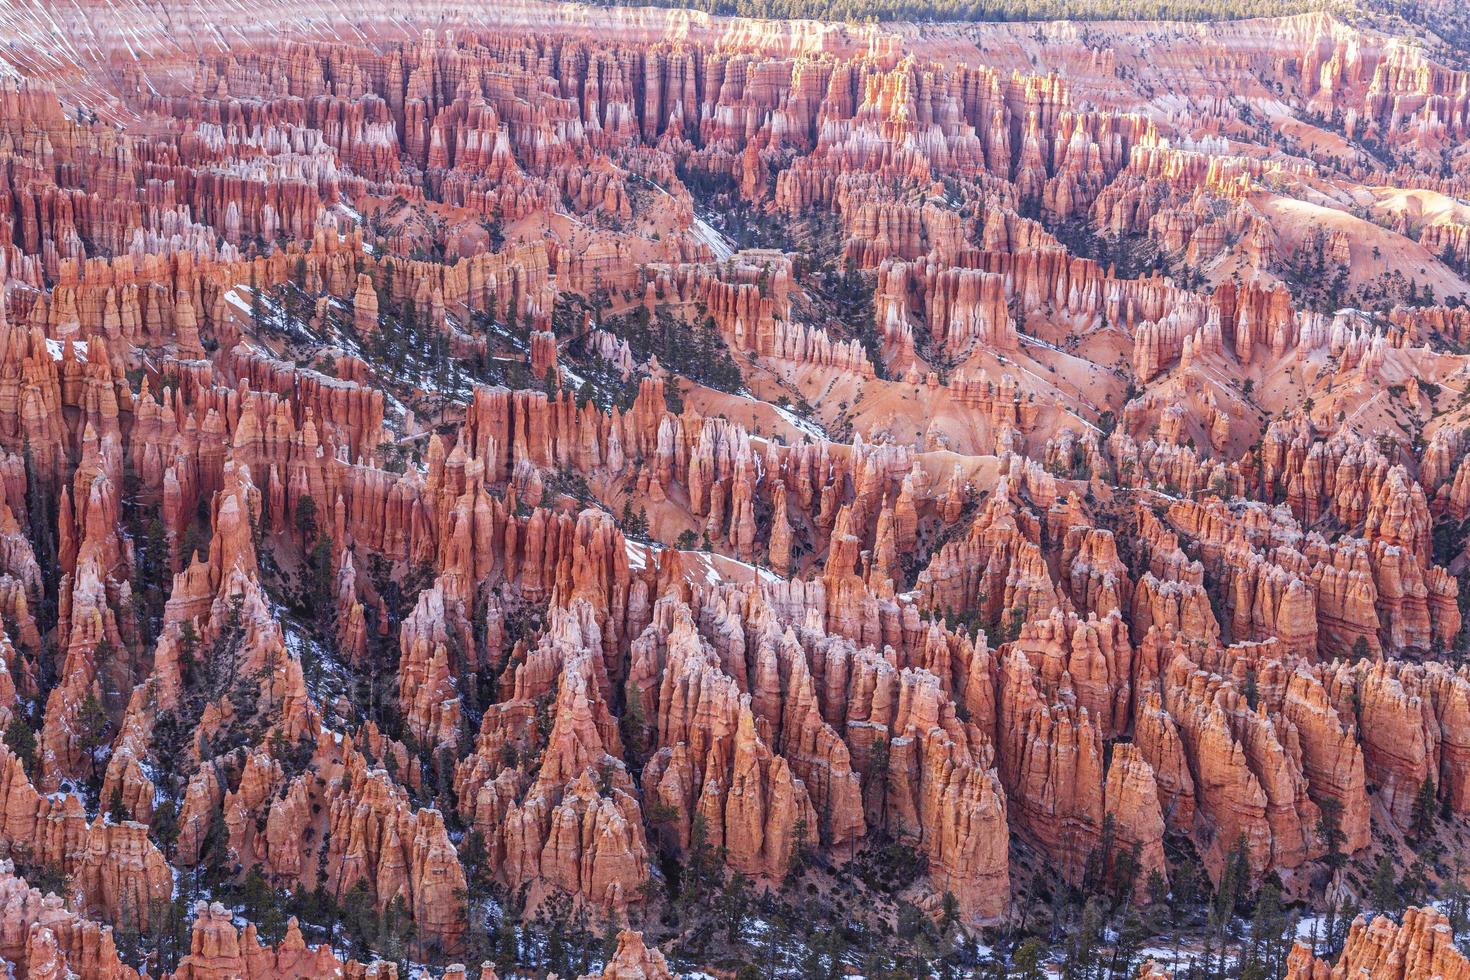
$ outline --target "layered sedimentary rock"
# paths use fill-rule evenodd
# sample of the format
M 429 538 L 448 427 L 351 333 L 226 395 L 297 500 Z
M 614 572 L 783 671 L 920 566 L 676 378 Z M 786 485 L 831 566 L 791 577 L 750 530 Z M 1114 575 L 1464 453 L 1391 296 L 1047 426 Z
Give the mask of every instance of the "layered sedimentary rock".
M 295 920 L 290 920 L 281 943 L 273 947 L 261 943 L 252 924 L 237 930 L 227 909 L 217 903 L 209 906 L 201 901 L 194 911 L 189 953 L 181 960 L 173 976 L 179 980 L 210 980 L 227 977 L 245 978 L 278 977 L 305 980 L 310 977 L 364 974 L 363 964 L 341 960 L 325 945 L 310 947 L 304 941 Z
M 1436 977 L 1450 978 L 1470 976 L 1470 963 L 1455 946 L 1453 933 L 1444 915 L 1430 908 L 1411 908 L 1404 912 L 1402 924 L 1384 916 L 1359 916 L 1351 926 L 1344 946 L 1335 964 L 1314 958 L 1309 948 L 1299 943 L 1292 949 L 1287 966 L 1287 976 L 1295 980 L 1327 980 L 1366 975 L 1407 980 Z
M 133 977 L 111 932 L 156 934 L 192 875 L 232 888 L 308 894 L 350 928 L 393 926 L 404 958 L 443 969 L 485 937 L 489 894 L 507 917 L 569 908 L 589 921 L 628 922 L 604 977 L 670 977 L 659 921 L 680 869 L 773 892 L 814 865 L 838 877 L 900 851 L 922 866 L 903 899 L 971 930 L 1031 901 L 1036 867 L 1080 887 L 1132 865 L 1139 901 L 1190 852 L 1217 881 L 1240 855 L 1254 882 L 1274 872 L 1304 901 L 1333 850 L 1354 861 L 1434 813 L 1470 815 L 1470 680 L 1446 654 L 1464 640 L 1458 578 L 1469 564 L 1470 434 L 1455 400 L 1465 368 L 1466 176 L 1452 149 L 1467 137 L 1467 76 L 1423 48 L 1321 15 L 1172 27 L 978 24 L 856 28 L 511 3 L 470 15 L 425 4 L 169 8 L 127 2 L 0 9 L 7 83 L 0 102 L 0 853 L 68 882 L 50 898 L 1 869 L 0 955 L 30 976 Z M 329 923 L 293 922 L 274 946 L 220 905 L 199 906 L 189 950 L 149 969 L 181 977 L 392 976 L 392 965 L 353 963 L 303 938 Z M 1355 925 L 1335 967 L 1293 954 L 1294 976 L 1464 974 L 1439 919 L 1417 912 Z
M 640 933 L 633 931 L 624 931 L 618 934 L 616 951 L 601 973 L 593 976 L 600 976 L 605 980 L 673 980 L 674 975 L 670 970 L 661 952 L 647 948 Z

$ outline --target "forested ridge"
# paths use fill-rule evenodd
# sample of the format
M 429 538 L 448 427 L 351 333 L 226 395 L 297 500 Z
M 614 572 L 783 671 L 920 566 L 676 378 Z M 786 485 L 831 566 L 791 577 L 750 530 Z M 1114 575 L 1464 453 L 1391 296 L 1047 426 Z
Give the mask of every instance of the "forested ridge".
M 1341 7 L 1337 0 L 636 0 L 592 0 L 598 6 L 646 6 L 694 9 L 717 15 L 772 19 L 809 19 L 825 21 L 953 21 L 958 22 L 1076 20 L 1152 20 L 1201 21 L 1283 16 Z
M 882 22 L 1016 22 L 1066 20 L 1099 21 L 1173 21 L 1194 22 L 1287 16 L 1320 11 L 1330 12 L 1356 24 L 1392 31 L 1426 30 L 1463 49 L 1466 37 L 1466 14 L 1462 5 L 1434 0 L 586 0 L 597 6 L 640 6 L 690 9 L 716 15 L 771 19 L 807 19 L 823 21 Z

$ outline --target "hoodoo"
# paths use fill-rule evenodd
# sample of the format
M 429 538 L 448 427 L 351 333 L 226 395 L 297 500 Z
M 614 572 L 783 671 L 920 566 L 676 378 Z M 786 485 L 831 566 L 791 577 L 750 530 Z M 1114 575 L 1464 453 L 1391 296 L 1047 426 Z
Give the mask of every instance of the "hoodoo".
M 1470 980 L 1470 592 L 1470 30 L 1460 3 L 1250 1 L 1227 14 L 1205 0 L 852 3 L 571 4 L 554 2 L 33 0 L 0 6 L 0 963 L 19 979 L 439 977 L 1199 976 Z

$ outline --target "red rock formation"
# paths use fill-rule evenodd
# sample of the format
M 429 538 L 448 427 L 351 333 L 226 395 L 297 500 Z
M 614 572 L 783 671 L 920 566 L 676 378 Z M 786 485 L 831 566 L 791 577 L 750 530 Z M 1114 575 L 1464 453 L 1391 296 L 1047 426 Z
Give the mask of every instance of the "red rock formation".
M 136 980 L 139 974 L 120 960 L 110 928 L 80 916 L 67 909 L 61 897 L 53 895 L 44 896 L 15 874 L 12 861 L 0 862 L 0 906 L 4 911 L 0 921 L 0 958 L 32 977 L 58 977 L 79 976 L 88 980 Z
M 1140 751 L 1134 746 L 1125 743 L 1115 746 L 1108 770 L 1104 792 L 1106 816 L 1111 817 L 1116 834 L 1116 846 L 1124 853 L 1136 848 L 1138 854 L 1136 891 L 1142 896 L 1152 875 L 1156 873 L 1168 881 L 1162 840 L 1166 829 L 1153 770 Z
M 1313 958 L 1310 948 L 1299 942 L 1293 949 L 1288 960 L 1287 975 L 1292 980 L 1326 980 L 1362 976 L 1382 977 L 1394 980 L 1439 977 L 1447 979 L 1470 976 L 1470 964 L 1455 946 L 1453 934 L 1444 915 L 1430 908 L 1410 908 L 1404 912 L 1402 925 L 1384 915 L 1370 919 L 1361 915 L 1354 921 L 1336 965 Z
M 1336 812 L 1347 853 L 1369 846 L 1374 816 L 1406 827 L 1423 791 L 1455 817 L 1470 813 L 1470 681 L 1443 656 L 1460 638 L 1470 443 L 1454 402 L 1469 337 L 1465 177 L 1444 164 L 1470 133 L 1466 75 L 1423 48 L 1322 16 L 1218 22 L 1170 32 L 1119 21 L 1068 29 L 998 24 L 856 28 L 509 3 L 468 24 L 412 1 L 401 8 L 171 5 L 119 2 L 1 6 L 0 109 L 0 728 L 0 850 L 68 877 L 70 910 L 1 872 L 0 954 L 30 976 L 129 977 L 105 927 L 151 927 L 182 868 L 369 899 L 412 918 L 415 957 L 444 968 L 473 927 L 466 875 L 538 906 L 562 892 L 597 918 L 660 914 L 659 867 L 703 850 L 768 888 L 809 848 L 833 868 L 880 842 L 911 846 L 927 865 L 911 896 L 927 909 L 952 891 L 967 929 L 1006 914 L 1013 837 L 1065 880 L 1136 849 L 1144 881 L 1165 870 L 1164 833 L 1189 835 L 1214 876 L 1243 838 L 1251 869 L 1297 888 L 1320 873 L 1322 813 Z M 306 945 L 295 927 L 273 948 L 219 907 L 200 908 L 180 978 L 392 974 Z M 1435 920 L 1357 925 L 1336 969 L 1295 956 L 1301 976 L 1460 971 Z M 1285 153 L 1217 103 L 1222 90 L 1247 107 L 1298 110 Z M 606 977 L 671 976 L 662 956 L 625 932 Z M 81 783 L 101 784 L 100 815 L 88 820 Z M 33 765 L 19 724 L 39 725 Z
M 581 980 L 599 976 L 605 980 L 673 980 L 674 976 L 661 952 L 656 948 L 651 950 L 646 947 L 639 932 L 625 930 L 619 933 L 616 951 L 601 973 L 585 976 Z
M 274 977 L 296 980 L 333 975 L 354 975 L 364 969 L 361 963 L 340 960 L 326 944 L 308 948 L 293 917 L 289 922 L 281 944 L 274 947 L 260 943 L 254 925 L 248 923 L 242 931 L 233 924 L 231 913 L 217 902 L 212 905 L 201 902 L 195 908 L 189 953 L 183 957 L 172 977 L 176 980 L 225 980 L 231 978 L 248 979 Z
M 173 889 L 172 873 L 162 853 L 147 839 L 145 826 L 132 822 L 116 825 L 100 820 L 91 827 L 85 850 L 75 871 L 73 887 L 81 898 L 84 909 L 96 913 L 107 920 L 146 930 L 163 905 L 170 900 Z

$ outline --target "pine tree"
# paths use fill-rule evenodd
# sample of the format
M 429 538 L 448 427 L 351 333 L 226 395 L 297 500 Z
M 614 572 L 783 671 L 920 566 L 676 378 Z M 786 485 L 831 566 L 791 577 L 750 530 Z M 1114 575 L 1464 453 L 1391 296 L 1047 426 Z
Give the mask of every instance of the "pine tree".
M 1063 968 L 1063 977 L 1069 980 L 1092 977 L 1097 968 L 1100 950 L 1103 939 L 1103 915 L 1099 900 L 1093 898 L 1084 906 L 1080 922 L 1068 946 Z
M 415 936 L 414 924 L 411 910 L 404 896 L 396 894 L 378 920 L 377 930 L 380 944 L 384 955 L 387 959 L 400 962 L 405 967 L 402 972 L 406 974 L 406 957 Z
M 460 861 L 463 868 L 470 898 L 477 898 L 486 884 L 483 880 L 488 856 L 483 833 L 477 829 L 470 829 L 460 847 Z
M 1245 834 L 1241 833 L 1227 858 L 1217 889 L 1211 915 L 1211 922 L 1214 928 L 1224 933 L 1231 932 L 1235 917 L 1241 906 L 1247 901 L 1250 885 L 1249 847 Z
M 1341 827 L 1342 805 L 1337 799 L 1324 796 L 1319 803 L 1320 814 L 1317 833 L 1325 848 L 1324 860 L 1329 867 L 1335 869 L 1341 867 L 1345 860 L 1342 847 L 1346 840 L 1346 836 Z
M 1166 908 L 1169 896 L 1169 889 L 1167 881 L 1158 868 L 1150 869 L 1150 872 L 1145 887 L 1150 903 L 1156 908 Z
M 664 385 L 665 405 L 667 411 L 675 415 L 682 415 L 684 408 L 683 398 L 678 377 L 670 374 Z
M 625 695 L 625 707 L 619 719 L 620 732 L 626 752 L 630 758 L 635 772 L 641 769 L 642 758 L 648 749 L 648 730 L 640 692 L 630 679 Z
M 1281 929 L 1280 915 L 1279 890 L 1272 882 L 1263 887 L 1252 918 L 1250 941 L 1243 949 L 1241 960 L 1241 976 L 1262 980 L 1268 975 L 1274 942 L 1279 936 Z
M 1108 967 L 1109 976 L 1118 977 L 1130 977 L 1134 974 L 1137 961 L 1149 931 L 1136 906 L 1129 902 L 1117 931 Z
M 890 776 L 889 772 L 890 746 L 887 739 L 881 737 L 872 745 L 867 774 L 868 793 L 876 793 L 878 801 L 877 812 L 881 815 L 885 815 Z
M 1043 965 L 1043 955 L 1044 949 L 1040 940 L 1031 936 L 1016 951 L 1012 958 L 1012 976 L 1017 980 L 1044 980 L 1047 974 Z
M 1463 877 L 1463 864 L 1457 859 L 1451 874 L 1444 884 L 1444 892 L 1443 907 L 1455 937 L 1460 938 L 1470 926 L 1470 893 L 1467 889 Z
M 303 540 L 303 544 L 308 547 L 315 541 L 318 531 L 317 508 L 314 498 L 309 494 L 304 494 L 297 500 L 294 523 Z
M 36 737 L 34 732 L 17 710 L 13 715 L 5 730 L 3 738 L 5 744 L 14 755 L 20 760 L 25 771 L 28 775 L 32 774 L 35 761 Z
M 109 720 L 94 691 L 89 691 L 84 700 L 77 716 L 77 723 L 80 734 L 79 747 L 87 759 L 90 782 L 96 783 L 98 775 L 97 753 L 108 744 Z M 98 646 L 97 661 L 100 665 L 108 659 L 102 654 L 105 643 Z
M 264 308 L 255 267 L 252 262 L 249 284 L 250 296 L 249 313 L 252 329 L 258 332 L 264 329 Z
M 703 815 L 695 815 L 692 825 L 689 850 L 680 891 L 681 902 L 689 909 L 698 908 L 703 902 L 707 887 L 723 861 L 720 851 L 710 843 L 706 824 Z
M 941 932 L 946 935 L 951 935 L 958 926 L 960 918 L 958 901 L 953 891 L 945 890 L 942 901 L 942 911 L 940 923 Z
M 283 934 L 284 920 L 280 901 L 262 872 L 258 863 L 249 870 L 242 884 L 242 901 L 247 919 L 255 923 L 260 936 L 265 942 L 273 944 L 279 942 Z
M 132 819 L 131 815 L 127 809 L 124 802 L 120 783 L 115 785 L 109 799 L 107 812 L 110 821 L 116 825 Z
M 1370 890 L 1376 908 L 1381 912 L 1397 911 L 1397 881 L 1392 858 L 1386 853 L 1379 857 L 1371 882 Z
M 1434 833 L 1436 816 L 1439 809 L 1435 785 L 1427 776 L 1419 787 L 1412 805 L 1410 828 L 1410 835 L 1416 844 L 1422 845 L 1428 842 Z
M 726 883 L 718 901 L 718 908 L 725 921 L 726 940 L 732 944 L 740 941 L 741 934 L 750 904 L 749 892 L 751 883 L 749 877 L 737 872 L 732 874 Z
M 1329 901 L 1326 904 L 1320 936 L 1314 929 L 1311 945 L 1311 951 L 1314 956 L 1320 953 L 1327 954 L 1331 947 L 1332 939 L 1336 925 L 1337 905 Z
M 166 797 L 155 806 L 149 828 L 158 845 L 167 859 L 172 860 L 179 831 L 177 820 L 177 806 L 171 798 Z
M 216 806 L 207 827 L 201 849 L 201 857 L 200 865 L 204 870 L 207 880 L 211 882 L 221 881 L 230 874 L 230 866 L 228 844 L 228 831 L 225 826 L 222 806 Z
M 517 964 L 521 961 L 518 932 L 514 922 L 508 915 L 501 918 L 496 940 L 497 958 L 509 964 Z
M 366 959 L 370 948 L 377 939 L 377 918 L 374 907 L 375 903 L 370 887 L 366 879 L 359 879 L 343 898 L 341 909 L 341 923 L 347 935 L 353 958 Z

